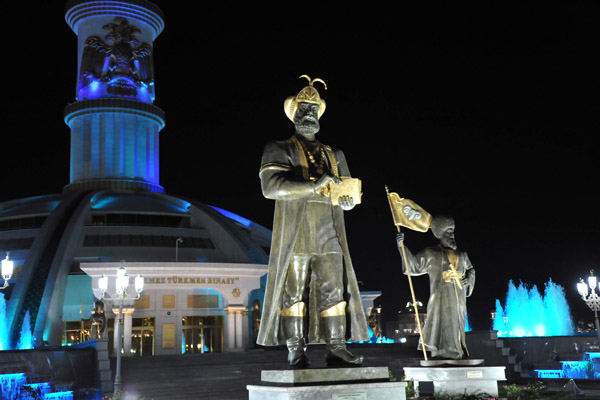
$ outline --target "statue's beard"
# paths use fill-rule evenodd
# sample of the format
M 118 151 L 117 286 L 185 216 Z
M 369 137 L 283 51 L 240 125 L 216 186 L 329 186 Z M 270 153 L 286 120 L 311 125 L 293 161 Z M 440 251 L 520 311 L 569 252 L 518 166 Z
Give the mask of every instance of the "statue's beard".
M 299 121 L 296 125 L 296 131 L 301 134 L 305 135 L 309 134 L 310 135 L 315 134 L 319 131 L 320 127 L 319 121 L 315 119 L 309 117 Z
M 458 249 L 457 248 L 456 241 L 451 239 L 446 239 L 448 240 L 442 240 L 442 246 L 454 250 Z

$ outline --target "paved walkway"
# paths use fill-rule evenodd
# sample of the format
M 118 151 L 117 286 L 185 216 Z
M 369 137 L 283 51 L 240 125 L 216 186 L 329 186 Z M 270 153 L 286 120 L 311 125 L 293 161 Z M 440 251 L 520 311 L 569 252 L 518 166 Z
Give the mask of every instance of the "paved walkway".
M 134 358 L 123 358 L 122 375 L 125 390 L 129 395 L 128 399 L 159 400 L 205 399 L 240 400 L 249 398 L 246 386 L 260 384 L 261 371 L 267 369 L 287 369 L 287 349 L 269 350 L 259 349 L 236 353 L 222 353 Z M 351 350 L 356 353 L 365 355 L 365 366 L 388 366 L 393 378 L 401 380 L 404 366 L 418 366 L 421 355 L 416 351 L 395 345 L 350 345 Z M 564 394 L 561 399 L 600 399 L 600 381 L 577 381 L 577 385 L 586 395 L 578 398 L 561 387 L 567 381 L 545 380 L 554 395 Z M 323 346 L 309 346 L 308 354 L 312 362 L 311 368 L 325 368 L 324 356 L 325 351 Z M 525 385 L 527 381 L 522 381 L 519 385 Z

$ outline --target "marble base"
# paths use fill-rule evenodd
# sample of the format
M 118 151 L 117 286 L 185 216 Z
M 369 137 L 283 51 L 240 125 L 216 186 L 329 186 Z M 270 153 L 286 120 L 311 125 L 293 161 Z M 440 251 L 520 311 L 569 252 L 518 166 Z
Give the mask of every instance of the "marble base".
M 458 360 L 448 359 L 443 359 L 441 360 L 420 360 L 420 365 L 423 367 L 431 367 L 454 366 L 460 366 L 465 367 L 478 366 L 483 364 L 484 360 L 482 359 L 462 359 Z
M 406 400 L 405 392 L 406 382 L 389 382 L 389 372 L 387 367 L 360 367 L 354 368 L 304 369 L 300 370 L 266 370 L 261 373 L 261 385 L 248 385 L 249 400 L 382 400 L 394 399 Z
M 459 367 L 455 366 L 453 367 L 404 367 L 404 373 L 407 379 L 412 379 L 415 384 L 415 388 L 419 388 L 419 382 L 433 382 L 433 388 L 434 394 L 440 394 L 461 395 L 465 393 L 470 394 L 477 392 L 481 392 L 486 393 L 494 397 L 498 397 L 498 386 L 497 382 L 506 380 L 505 373 L 505 367 Z
M 262 383 L 279 385 L 280 386 L 293 386 L 322 383 L 327 384 L 334 384 L 337 382 L 366 382 L 370 383 L 383 382 L 389 382 L 389 371 L 387 367 L 358 367 L 354 368 L 301 369 L 295 370 L 263 370 L 261 373 L 261 379 Z

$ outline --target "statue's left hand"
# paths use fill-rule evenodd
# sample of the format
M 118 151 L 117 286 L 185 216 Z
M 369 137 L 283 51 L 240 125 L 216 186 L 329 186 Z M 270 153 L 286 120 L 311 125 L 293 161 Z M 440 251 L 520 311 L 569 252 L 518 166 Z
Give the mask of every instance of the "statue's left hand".
M 345 211 L 347 211 L 353 209 L 355 205 L 354 202 L 353 198 L 349 196 L 340 196 L 338 200 L 339 202 L 340 207 Z

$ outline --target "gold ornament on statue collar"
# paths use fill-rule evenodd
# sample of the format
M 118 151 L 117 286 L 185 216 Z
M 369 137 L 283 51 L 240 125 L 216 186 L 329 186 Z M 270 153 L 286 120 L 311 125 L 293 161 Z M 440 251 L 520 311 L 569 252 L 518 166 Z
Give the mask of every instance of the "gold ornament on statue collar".
M 318 118 L 320 119 L 325 110 L 326 106 L 325 100 L 321 98 L 317 90 L 313 85 L 314 82 L 321 82 L 324 86 L 325 90 L 327 90 L 327 85 L 322 79 L 318 78 L 311 79 L 308 75 L 301 75 L 300 78 L 305 78 L 309 81 L 309 85 L 305 87 L 295 96 L 288 97 L 284 102 L 284 110 L 288 118 L 292 121 L 298 106 L 298 103 L 305 102 L 319 105 Z

